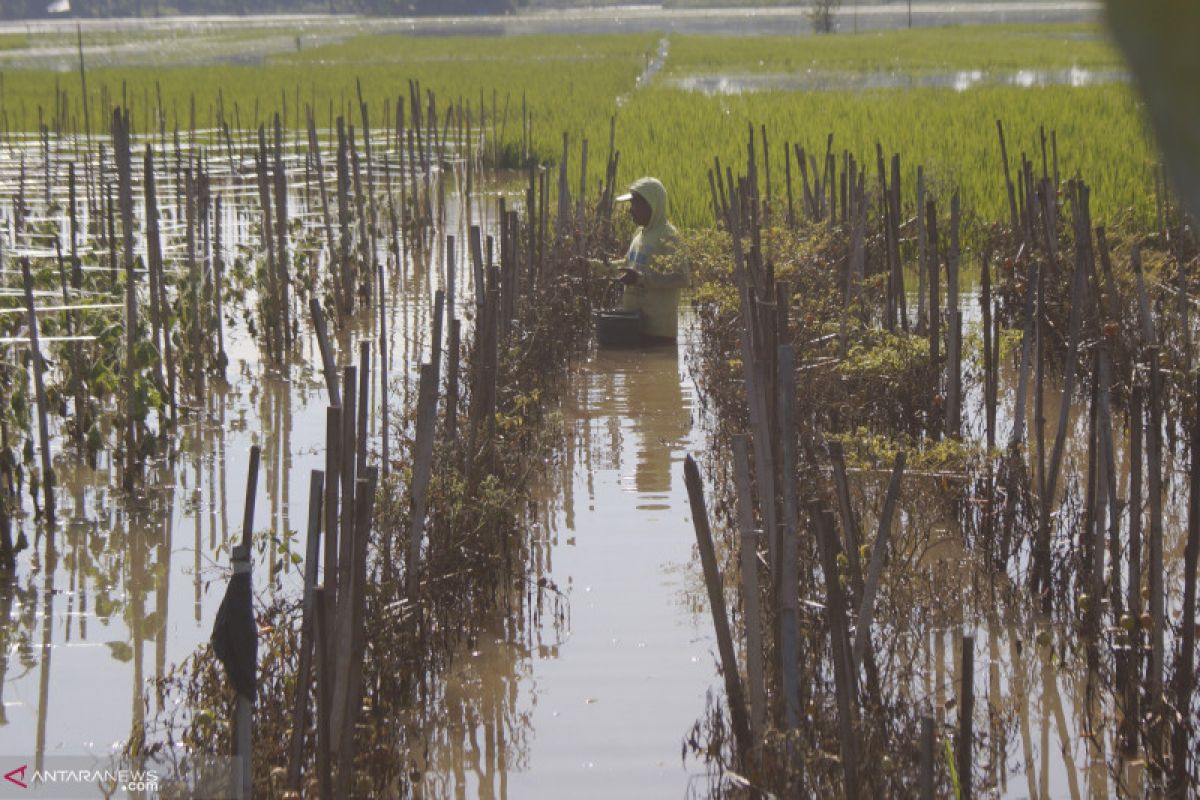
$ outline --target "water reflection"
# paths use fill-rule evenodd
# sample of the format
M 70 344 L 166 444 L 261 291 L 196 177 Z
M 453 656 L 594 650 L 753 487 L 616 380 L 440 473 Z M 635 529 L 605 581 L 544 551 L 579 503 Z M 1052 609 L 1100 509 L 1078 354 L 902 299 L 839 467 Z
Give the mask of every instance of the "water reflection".
M 1096 70 L 1074 67 L 1067 69 L 1026 69 L 1011 71 L 966 70 L 935 72 L 884 71 L 868 72 L 834 72 L 822 70 L 811 70 L 795 73 L 756 73 L 684 76 L 670 80 L 671 85 L 684 90 L 709 95 L 730 95 L 769 91 L 859 91 L 928 88 L 950 89 L 960 92 L 987 86 L 1005 86 L 1023 88 L 1054 86 L 1084 87 L 1129 81 L 1129 74 L 1123 70 Z
M 634 435 L 635 462 L 632 482 L 639 510 L 665 510 L 669 508 L 672 464 L 676 463 L 691 430 L 691 396 L 685 398 L 681 382 L 678 345 L 670 344 L 633 351 L 600 350 L 589 364 L 587 391 L 577 412 L 586 424 L 601 420 L 617 444 L 622 433 Z M 612 454 L 620 470 L 621 448 L 614 447 Z
M 680 761 L 680 743 L 704 706 L 706 692 L 716 680 L 708 623 L 695 615 L 690 564 L 694 539 L 680 467 L 686 449 L 699 442 L 691 382 L 681 363 L 683 345 L 593 353 L 572 374 L 561 409 L 568 440 L 537 484 L 529 532 L 533 615 L 537 615 L 546 594 L 543 578 L 570 597 L 565 626 L 495 620 L 492 634 L 476 643 L 445 679 L 445 715 L 427 735 L 440 744 L 428 761 L 438 774 L 423 781 L 424 797 L 682 796 L 693 778 Z M 680 328 L 688 336 L 695 328 L 688 317 Z
M 293 508 L 292 482 L 324 464 L 325 396 L 315 339 L 303 325 L 298 355 L 286 371 L 266 367 L 236 305 L 226 305 L 227 379 L 208 382 L 203 398 L 191 400 L 170 446 L 147 462 L 143 486 L 130 495 L 118 489 L 119 464 L 107 450 L 90 466 L 68 442 L 61 417 L 51 418 L 51 447 L 59 488 L 60 528 L 48 531 L 34 514 L 29 472 L 21 472 L 11 500 L 14 533 L 28 541 L 12 574 L 0 575 L 0 753 L 36 755 L 104 755 L 144 729 L 151 736 L 161 697 L 146 690 L 150 679 L 163 676 L 207 641 L 227 574 L 231 502 L 241 508 L 249 447 L 257 442 L 263 448 L 255 523 L 254 584 L 260 602 L 298 593 L 300 576 L 295 527 L 304 510 Z M 38 230 L 67 231 L 65 163 L 84 158 L 82 142 L 52 138 L 47 171 L 39 138 L 10 134 L 0 146 L 0 225 L 5 261 L 0 277 L 9 288 L 14 280 L 8 258 L 21 253 L 40 259 L 52 254 Z M 378 257 L 386 264 L 389 368 L 393 409 L 410 396 L 411 367 L 426 358 L 428 317 L 434 289 L 446 281 L 441 247 L 407 248 L 400 264 L 385 242 Z M 224 198 L 221 221 L 226 252 L 245 258 L 257 248 L 258 197 L 248 190 L 253 177 L 235 169 L 233 156 L 211 160 L 212 190 Z M 290 132 L 285 139 L 290 171 L 288 206 L 307 226 L 292 234 L 298 266 L 319 260 L 310 235 L 319 196 L 304 169 L 303 147 Z M 183 228 L 177 172 L 163 165 L 159 183 L 160 213 L 171 267 L 182 255 Z M 28 207 L 24 234 L 14 236 L 14 199 L 23 169 L 43 176 L 52 204 Z M 447 231 L 465 235 L 466 227 L 495 211 L 481 206 L 474 214 L 453 187 L 462 177 L 444 173 L 452 188 L 438 194 Z M 378 363 L 379 315 L 370 313 L 339 334 L 336 350 L 341 364 L 358 357 L 358 340 L 369 339 Z M 387 166 L 375 165 L 377 177 L 387 173 L 397 186 L 412 173 L 400 167 L 389 133 L 379 130 L 372 144 Z M 89 232 L 80 251 L 89 266 L 108 250 L 92 235 L 95 210 L 80 196 L 81 230 Z M 377 452 L 381 430 L 375 420 L 381 391 L 378 370 L 371 377 L 369 450 Z M 469 298 L 470 276 L 460 258 L 458 284 Z M 202 133 L 178 152 L 190 157 L 209 135 Z M 24 348 L 7 347 L 0 358 L 16 362 Z M 146 231 L 144 204 L 135 207 L 138 231 Z M 504 195 L 505 184 L 488 178 L 487 190 Z M 53 365 L 66 362 L 53 346 L 46 352 Z M 140 169 L 135 168 L 135 197 L 142 198 Z M 241 152 L 247 141 L 238 131 L 236 145 Z M 62 380 L 52 368 L 51 382 Z

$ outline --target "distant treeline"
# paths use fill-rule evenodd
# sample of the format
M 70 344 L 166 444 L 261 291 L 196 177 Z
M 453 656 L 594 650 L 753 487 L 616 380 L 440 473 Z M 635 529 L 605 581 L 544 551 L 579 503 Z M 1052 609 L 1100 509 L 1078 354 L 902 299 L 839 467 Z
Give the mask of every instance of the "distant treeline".
M 391 15 L 456 14 L 501 14 L 510 12 L 526 4 L 525 0 L 70 0 L 68 12 L 51 13 L 58 4 L 53 0 L 0 0 L 0 19 L 89 18 L 161 16 L 180 14 L 247 14 L 316 12 Z

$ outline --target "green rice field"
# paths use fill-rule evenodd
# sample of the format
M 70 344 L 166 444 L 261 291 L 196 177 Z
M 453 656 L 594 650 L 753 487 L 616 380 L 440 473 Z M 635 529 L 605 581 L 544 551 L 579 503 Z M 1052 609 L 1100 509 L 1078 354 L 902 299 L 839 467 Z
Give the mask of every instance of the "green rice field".
M 313 104 L 319 121 L 356 98 L 356 84 L 372 107 L 407 93 L 410 78 L 436 93 L 440 104 L 462 101 L 499 116 L 497 132 L 511 161 L 522 154 L 522 106 L 529 110 L 534 155 L 546 164 L 558 161 L 564 134 L 606 149 L 610 121 L 614 116 L 623 177 L 657 174 L 671 189 L 674 218 L 686 228 L 707 225 L 712 217 L 706 171 L 715 155 L 725 163 L 740 157 L 748 126 L 767 127 L 774 170 L 783 177 L 783 143 L 797 143 L 821 157 L 830 132 L 838 155 L 844 148 L 873 164 L 876 143 L 901 155 L 906 185 L 921 164 L 935 185 L 960 188 L 968 210 L 989 219 L 1004 211 L 996 120 L 1005 122 L 1012 161 L 1023 151 L 1040 159 L 1039 127 L 1056 134 L 1061 175 L 1080 174 L 1093 183 L 1093 206 L 1101 219 L 1150 214 L 1151 172 L 1158 158 L 1146 134 L 1136 98 L 1126 83 L 1015 86 L 984 83 L 964 90 L 936 87 L 803 90 L 772 90 L 708 95 L 682 88 L 677 81 L 693 75 L 801 74 L 814 69 L 833 74 L 922 75 L 952 71 L 1122 70 L 1122 59 L 1097 26 L 1065 25 L 940 28 L 826 37 L 666 37 L 666 60 L 649 80 L 638 79 L 659 53 L 660 35 L 461 37 L 353 36 L 331 44 L 307 48 L 300 41 L 321 38 L 313 28 L 295 32 L 300 51 L 264 55 L 259 63 L 156 68 L 139 65 L 138 58 L 153 59 L 152 48 L 125 56 L 128 65 L 89 69 L 89 83 L 116 96 L 123 92 L 135 104 L 134 127 L 151 124 L 148 112 L 159 92 L 183 126 L 194 94 L 199 125 L 211 120 L 218 100 L 245 126 L 286 105 L 297 123 L 300 105 Z M 67 92 L 78 113 L 77 74 L 46 70 L 6 70 L 1 108 L 8 130 L 36 130 L 38 106 L 52 108 L 57 88 Z M 289 33 L 275 30 L 219 35 L 241 41 L 249 53 L 262 37 L 289 38 Z M 591 185 L 598 185 L 605 159 L 591 159 Z M 116 33 L 96 34 L 110 47 Z M 102 111 L 92 108 L 96 128 Z

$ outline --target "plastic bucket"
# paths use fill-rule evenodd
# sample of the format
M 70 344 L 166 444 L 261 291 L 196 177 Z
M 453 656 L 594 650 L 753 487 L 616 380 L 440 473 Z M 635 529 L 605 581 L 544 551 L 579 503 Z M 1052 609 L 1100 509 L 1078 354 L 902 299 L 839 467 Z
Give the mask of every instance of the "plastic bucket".
M 643 323 L 641 311 L 633 310 L 595 311 L 594 320 L 597 341 L 600 346 L 610 348 L 635 347 L 641 344 Z

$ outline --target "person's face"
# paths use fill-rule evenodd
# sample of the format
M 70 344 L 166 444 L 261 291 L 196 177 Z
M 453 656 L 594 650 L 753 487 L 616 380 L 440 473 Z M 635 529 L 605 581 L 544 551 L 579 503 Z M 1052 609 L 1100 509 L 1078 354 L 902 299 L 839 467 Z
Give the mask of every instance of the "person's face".
M 639 194 L 633 193 L 630 203 L 630 215 L 635 224 L 639 226 L 644 226 L 648 224 L 652 215 L 652 210 L 649 203 Z

